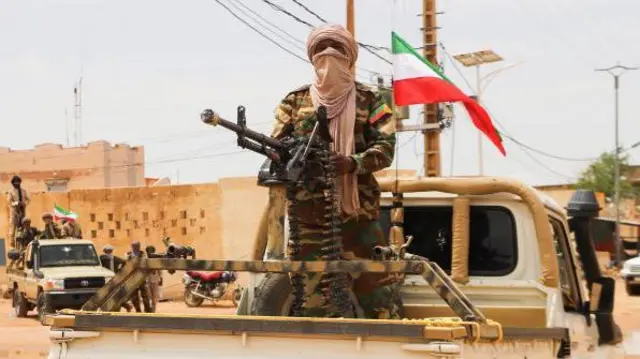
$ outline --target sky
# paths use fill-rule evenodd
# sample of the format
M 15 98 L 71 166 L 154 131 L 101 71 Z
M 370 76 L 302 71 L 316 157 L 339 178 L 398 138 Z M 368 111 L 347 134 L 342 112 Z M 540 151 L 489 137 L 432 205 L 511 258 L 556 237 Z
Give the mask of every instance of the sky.
M 237 105 L 246 106 L 248 125 L 268 134 L 276 105 L 290 91 L 313 80 L 311 66 L 268 41 L 227 12 L 220 3 L 294 53 L 305 59 L 304 42 L 310 29 L 262 0 L 125 1 L 121 0 L 1 0 L 0 5 L 0 117 L 0 146 L 26 150 L 44 142 L 73 145 L 74 84 L 82 77 L 82 143 L 99 140 L 145 146 L 146 176 L 171 178 L 174 183 L 202 183 L 228 177 L 256 175 L 263 158 L 237 148 L 233 133 L 201 124 L 198 114 L 207 107 L 234 121 Z M 640 25 L 637 20 L 639 0 L 442 0 L 438 2 L 439 56 L 447 76 L 469 95 L 476 89 L 475 69 L 451 62 L 450 55 L 493 48 L 505 61 L 481 67 L 482 75 L 510 66 L 495 76 L 482 92 L 482 100 L 499 129 L 518 142 L 505 138 L 506 158 L 484 140 L 484 175 L 514 177 L 532 184 L 571 183 L 595 156 L 614 148 L 614 96 L 612 76 L 593 70 L 614 65 L 640 66 Z M 421 0 L 355 0 L 357 39 L 363 43 L 389 47 L 393 29 L 415 47 L 421 46 Z M 453 126 L 441 133 L 442 175 L 478 175 L 478 136 L 463 107 L 456 105 Z M 640 70 L 621 76 L 620 97 L 620 142 L 625 147 L 640 141 Z M 423 172 L 422 135 L 415 133 L 399 133 L 400 148 L 395 159 L 398 167 Z M 345 24 L 345 0 L 298 0 L 330 22 Z M 390 77 L 391 66 L 360 49 L 358 67 Z M 269 0 L 314 26 L 321 22 L 291 0 Z M 293 37 L 287 37 L 259 20 L 250 9 Z M 370 72 L 358 70 L 359 81 L 376 83 Z M 640 163 L 640 148 L 627 151 L 632 163 Z M 414 106 L 409 124 L 420 120 L 419 106 Z M 390 59 L 390 53 L 380 50 L 379 55 Z

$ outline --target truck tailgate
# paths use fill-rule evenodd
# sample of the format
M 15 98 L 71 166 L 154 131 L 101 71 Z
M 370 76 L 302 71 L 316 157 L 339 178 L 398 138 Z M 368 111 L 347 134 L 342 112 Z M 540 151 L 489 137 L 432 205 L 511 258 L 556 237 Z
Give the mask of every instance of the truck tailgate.
M 277 359 L 338 358 L 413 358 L 432 355 L 458 357 L 499 358 L 555 358 L 567 334 L 565 328 L 534 329 L 478 327 L 474 324 L 436 319 L 406 321 L 268 317 L 210 316 L 172 316 L 149 314 L 99 313 L 78 313 L 50 317 L 52 343 L 49 358 L 65 359 L 82 358 L 218 358 L 272 358 Z

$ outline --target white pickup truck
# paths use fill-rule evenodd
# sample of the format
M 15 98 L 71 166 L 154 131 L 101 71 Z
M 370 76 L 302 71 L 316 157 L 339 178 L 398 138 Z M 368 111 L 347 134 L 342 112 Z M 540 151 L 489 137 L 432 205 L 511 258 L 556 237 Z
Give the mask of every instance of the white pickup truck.
M 49 358 L 64 359 L 87 358 L 290 358 L 407 358 L 430 357 L 465 358 L 615 358 L 623 356 L 622 336 L 612 317 L 614 280 L 601 275 L 589 234 L 590 219 L 598 214 L 590 192 L 578 192 L 568 209 L 571 219 L 554 201 L 531 188 L 515 181 L 492 178 L 435 178 L 382 182 L 383 194 L 381 224 L 388 229 L 392 244 L 411 235 L 413 239 L 402 258 L 381 261 L 289 262 L 277 260 L 284 254 L 282 222 L 268 219 L 284 218 L 281 196 L 272 195 L 256 240 L 254 261 L 190 261 L 170 259 L 148 259 L 130 263 L 79 311 L 66 311 L 48 317 L 52 342 Z M 400 301 L 404 320 L 307 318 L 288 317 L 292 300 L 291 289 L 286 273 L 301 270 L 321 272 L 365 271 L 406 273 L 400 289 Z M 158 269 L 244 270 L 256 272 L 242 297 L 236 316 L 204 316 L 115 313 L 127 294 L 143 281 L 145 270 Z
M 115 275 L 112 271 L 102 267 L 93 243 L 89 240 L 73 239 L 54 239 L 50 240 L 37 240 L 30 243 L 25 252 L 25 267 L 21 268 L 12 267 L 7 270 L 13 296 L 12 304 L 17 317 L 25 317 L 29 310 L 37 309 L 40 321 L 44 320 L 45 315 L 64 308 L 78 309 Z

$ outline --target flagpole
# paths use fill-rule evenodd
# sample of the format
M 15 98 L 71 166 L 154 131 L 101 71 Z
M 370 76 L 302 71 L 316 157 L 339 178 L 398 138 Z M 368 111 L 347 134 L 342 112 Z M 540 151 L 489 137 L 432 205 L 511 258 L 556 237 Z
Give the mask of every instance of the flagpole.
M 481 131 L 478 131 L 478 151 L 479 171 L 479 175 L 482 176 L 484 175 L 483 152 L 483 146 L 482 142 L 483 140 L 482 135 L 483 135 Z M 482 103 L 481 100 L 481 92 L 482 90 L 481 85 L 480 68 L 480 64 L 476 64 L 476 79 L 477 87 L 476 94 L 478 103 Z

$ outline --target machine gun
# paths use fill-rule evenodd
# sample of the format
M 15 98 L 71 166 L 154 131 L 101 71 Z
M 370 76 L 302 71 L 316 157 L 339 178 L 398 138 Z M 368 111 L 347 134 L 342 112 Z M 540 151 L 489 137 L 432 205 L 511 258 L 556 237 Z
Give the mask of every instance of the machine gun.
M 192 259 L 196 259 L 195 249 L 189 246 L 181 246 L 173 243 L 169 237 L 165 237 L 162 241 L 166 248 L 166 252 L 162 253 L 156 252 L 156 248 L 151 245 L 146 247 L 145 251 L 149 259 L 150 258 L 167 258 Z M 176 270 L 168 270 L 169 274 L 174 274 Z
M 331 143 L 332 139 L 328 129 L 328 123 L 325 106 L 319 106 L 316 115 L 317 120 L 309 136 L 289 136 L 280 140 L 272 138 L 247 128 L 245 109 L 242 105 L 237 110 L 237 122 L 233 123 L 220 117 L 217 113 L 209 109 L 202 111 L 201 118 L 204 123 L 214 126 L 221 126 L 236 133 L 238 146 L 267 157 L 267 159 L 261 168 L 258 178 L 259 185 L 284 184 L 293 184 L 303 181 L 310 191 L 315 189 L 312 179 L 322 177 L 324 170 L 321 165 L 320 152 L 324 151 L 327 143 Z
M 310 135 L 298 135 L 289 126 L 284 133 L 292 133 L 280 139 L 271 138 L 246 127 L 245 107 L 239 106 L 237 110 L 237 119 L 236 123 L 225 120 L 209 108 L 201 113 L 201 119 L 204 123 L 215 126 L 219 125 L 236 133 L 238 137 L 237 142 L 239 146 L 267 157 L 258 176 L 258 185 L 285 184 L 287 189 L 289 233 L 288 244 L 288 258 L 293 261 L 301 261 L 301 228 L 296 210 L 297 192 L 303 189 L 316 193 L 324 193 L 323 238 L 321 245 L 321 260 L 330 261 L 343 259 L 342 239 L 340 234 L 341 212 L 337 199 L 335 166 L 331 158 L 330 146 L 332 139 L 328 129 L 327 112 L 325 106 L 319 106 L 315 114 L 315 123 Z M 320 289 L 325 299 L 324 306 L 330 317 L 355 317 L 354 303 L 351 302 L 347 286 L 348 281 L 346 273 L 325 273 L 320 280 Z M 303 305 L 304 281 L 301 273 L 294 273 L 291 279 L 294 297 L 292 312 L 294 316 L 300 316 Z

